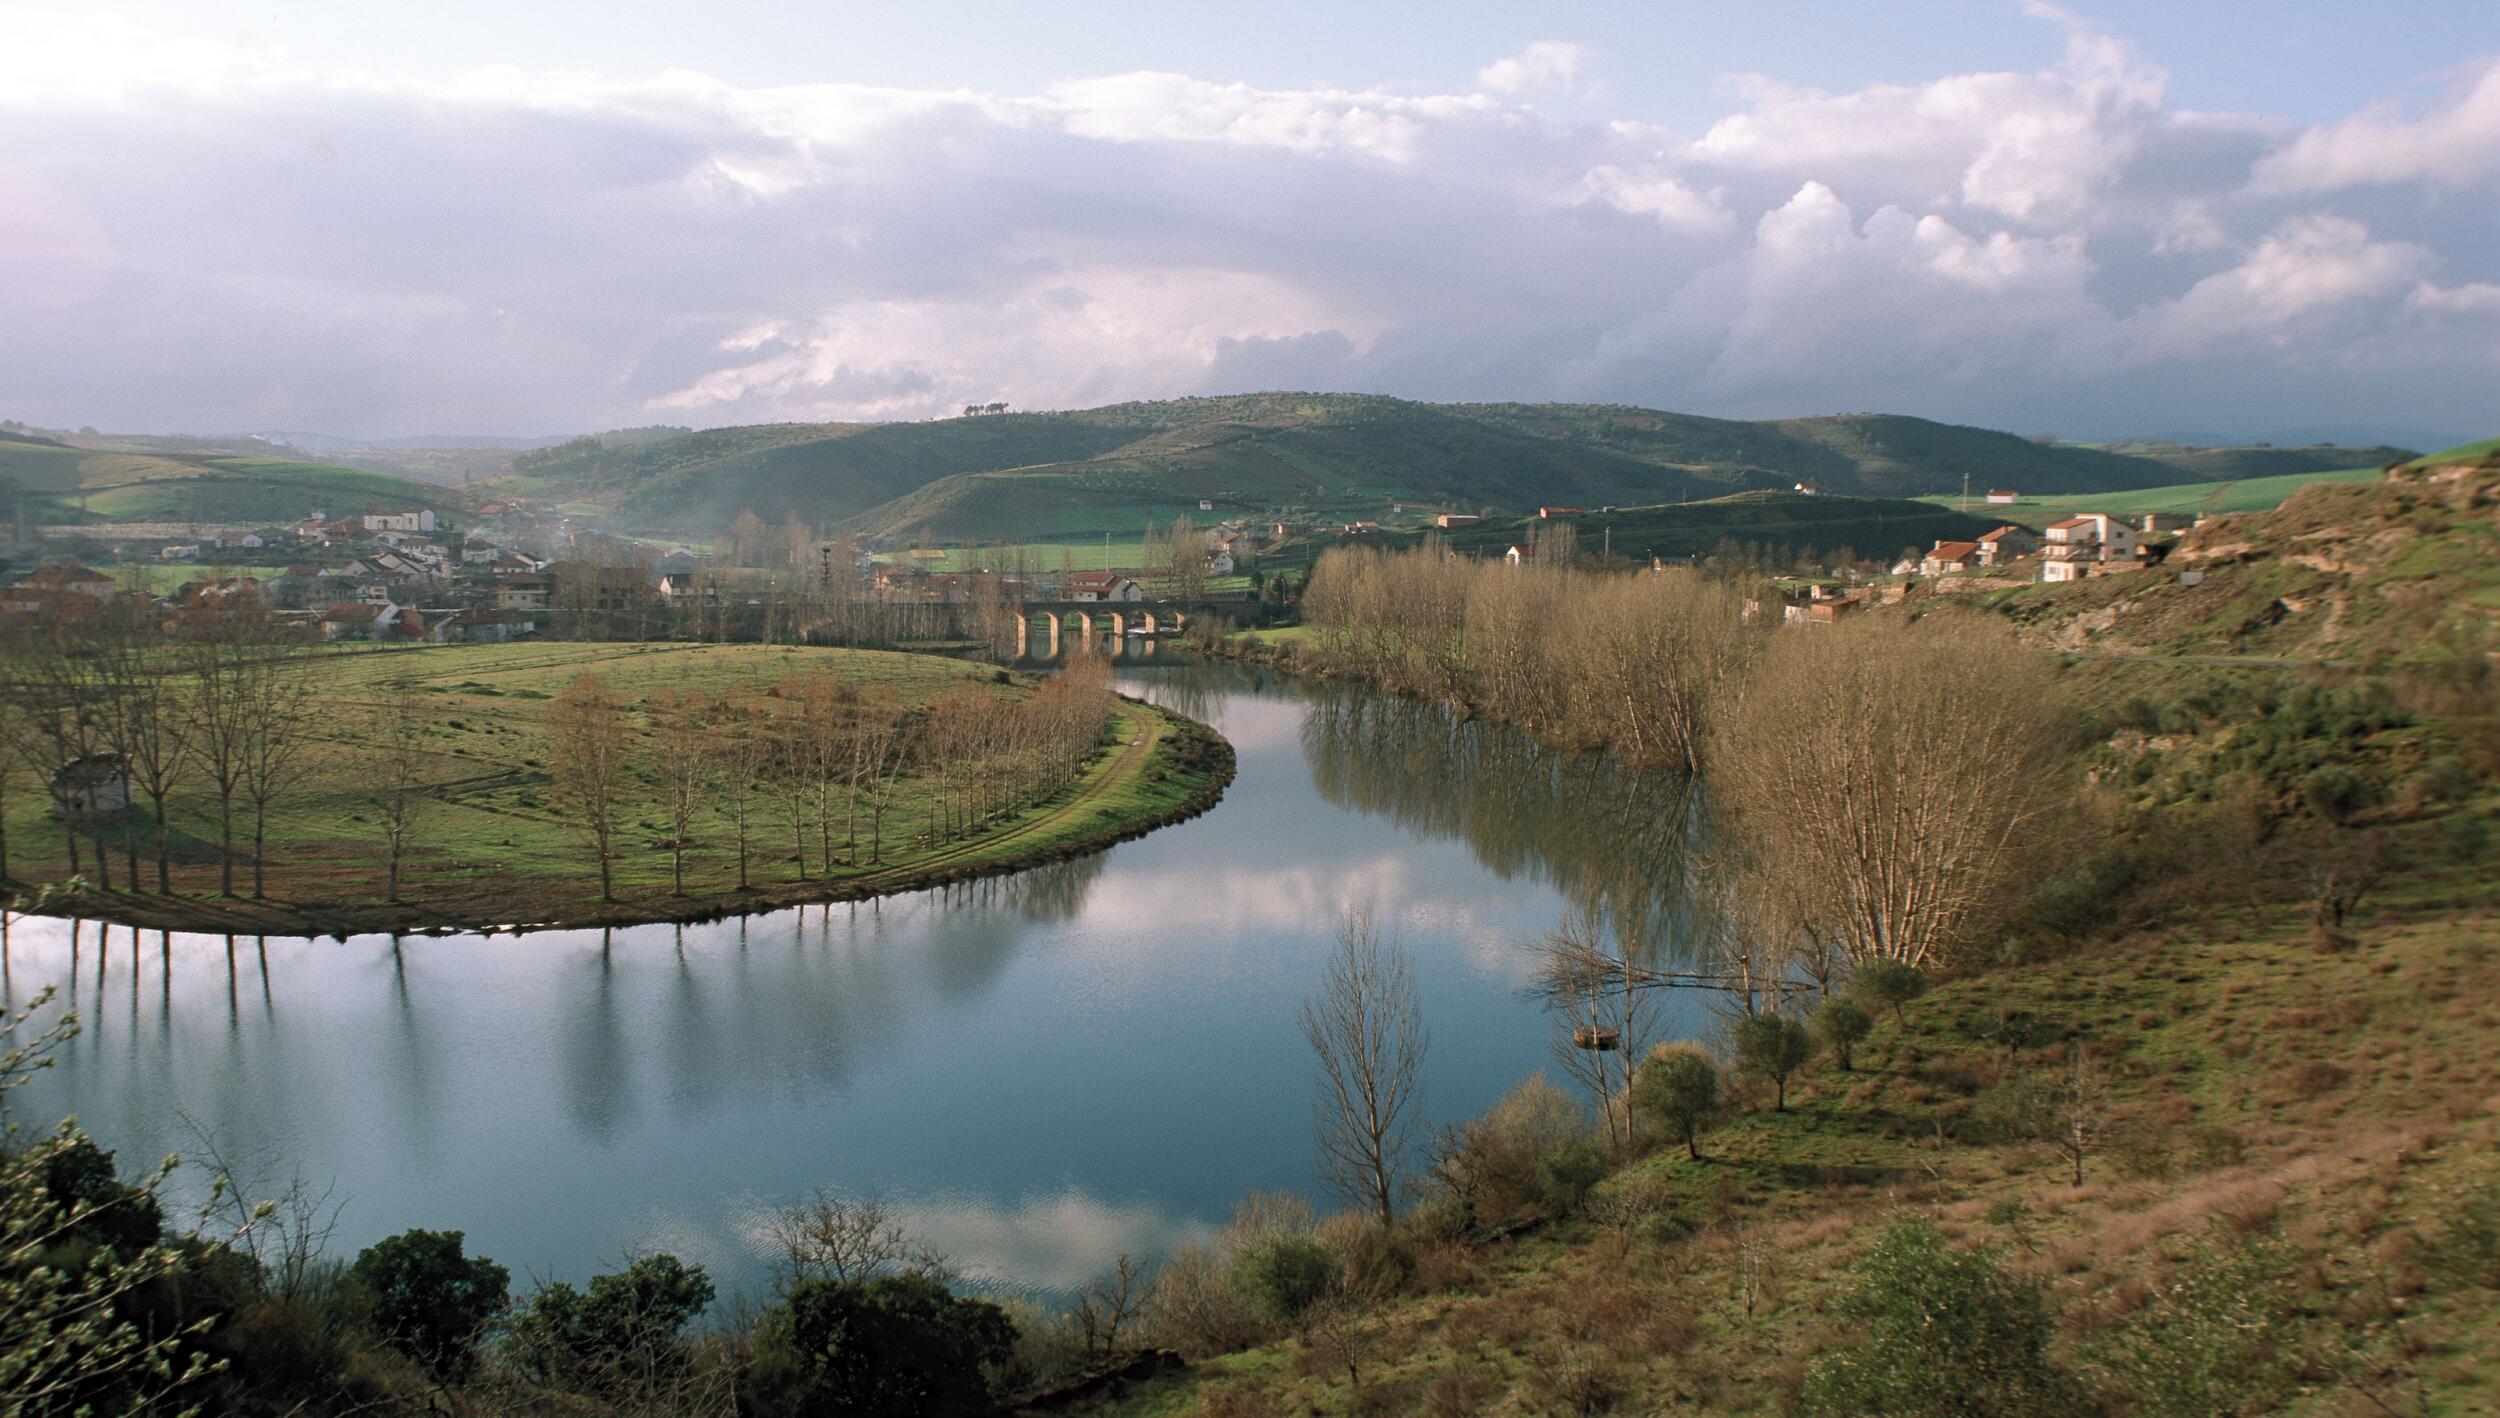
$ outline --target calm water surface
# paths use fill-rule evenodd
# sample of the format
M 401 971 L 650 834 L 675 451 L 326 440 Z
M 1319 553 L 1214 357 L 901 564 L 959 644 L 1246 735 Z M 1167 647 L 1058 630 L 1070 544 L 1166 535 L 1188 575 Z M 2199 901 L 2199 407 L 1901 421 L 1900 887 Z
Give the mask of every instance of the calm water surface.
M 728 1291 L 761 1284 L 760 1216 L 816 1187 L 885 1198 L 971 1278 L 1003 1288 L 1051 1292 L 1079 1285 L 1124 1251 L 1148 1256 L 1216 1223 L 1249 1188 L 1318 1190 L 1310 1139 L 1310 1058 L 1295 1021 L 1348 907 L 1366 906 L 1412 950 L 1432 1045 L 1424 1101 L 1436 1122 L 1473 1115 L 1550 1059 L 1551 1024 L 1531 994 L 1521 943 L 1553 928 L 1575 889 L 1614 876 L 1647 834 L 1639 793 L 1601 766 L 1360 690 L 1305 686 L 1199 667 L 1125 675 L 1124 687 L 1212 722 L 1239 750 L 1239 778 L 1213 812 L 1087 860 L 941 891 L 694 926 L 453 937 L 233 940 L 19 917 L 9 929 L 7 991 L 19 1004 L 48 982 L 74 998 L 86 1030 L 15 1104 L 25 1122 L 72 1112 L 129 1166 L 198 1149 L 198 1129 L 267 1180 L 300 1171 L 347 1201 L 335 1245 L 345 1253 L 408 1226 L 458 1229 L 520 1276 L 578 1281 L 634 1252 L 662 1248 L 708 1266 Z

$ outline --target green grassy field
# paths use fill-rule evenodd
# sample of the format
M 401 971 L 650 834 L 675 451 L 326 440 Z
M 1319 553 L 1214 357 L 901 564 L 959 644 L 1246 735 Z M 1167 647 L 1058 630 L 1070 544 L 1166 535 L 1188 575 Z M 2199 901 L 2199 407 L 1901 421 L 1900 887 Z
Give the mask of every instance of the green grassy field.
M 84 908 L 117 919 L 209 929 L 365 929 L 407 925 L 648 919 L 711 913 L 900 888 L 1007 860 L 1042 859 L 1172 813 L 1217 782 L 1221 742 L 1190 722 L 1123 701 L 1095 764 L 1061 797 L 956 842 L 928 836 L 926 786 L 907 778 L 893 799 L 883 863 L 796 873 L 786 828 L 774 833 L 771 802 L 757 803 L 751 893 L 735 893 L 734 838 L 714 791 L 688 854 L 689 896 L 671 896 L 667 825 L 653 772 L 659 753 L 644 717 L 634 714 L 631 783 L 617 865 L 619 905 L 598 902 L 594 861 L 551 797 L 545 707 L 579 673 L 594 672 L 629 703 L 666 690 L 763 689 L 790 675 L 823 669 L 918 705 L 954 685 L 995 680 L 993 667 L 927 655 L 762 646 L 527 644 L 329 652 L 305 669 L 319 683 L 319 724 L 310 781 L 272 821 L 269 905 L 217 901 L 215 819 L 196 789 L 177 803 L 179 900 L 117 895 Z M 382 828 L 371 794 L 385 763 L 372 730 L 375 705 L 404 686 L 417 691 L 427 753 L 425 802 L 408 847 L 402 912 L 381 906 Z M 64 872 L 63 845 L 21 778 L 10 796 L 11 869 L 24 880 L 54 880 Z
M 2269 511 L 2301 488 L 2316 483 L 2369 482 L 2385 475 L 2377 468 L 2353 468 L 2222 482 L 2190 483 L 2109 493 L 2051 497 L 2026 497 L 2012 506 L 1990 506 L 1974 497 L 1970 515 L 2038 528 L 2070 516 L 2094 511 L 2129 517 L 2157 514 L 2195 515 L 2201 512 Z M 1962 499 L 1957 496 L 1923 499 L 1939 506 L 1959 507 Z
M 2064 1412 L 2488 1413 L 2500 1408 L 2500 1277 L 2485 1259 L 2490 1234 L 2460 1216 L 2470 1198 L 2500 1199 L 2500 1132 L 2489 1103 L 2499 1084 L 2500 886 L 2482 849 L 2500 806 L 2486 787 L 2478 799 L 2422 813 L 2350 948 L 2322 949 L 2300 905 L 2251 903 L 2244 891 L 2181 902 L 2171 924 L 1943 982 L 1859 1044 L 1852 1070 L 1819 1056 L 1776 1111 L 1767 1082 L 1739 1081 L 1696 1160 L 1655 1141 L 1569 1214 L 1512 1240 L 1446 1237 L 1413 1223 L 1383 1296 L 1365 1305 L 1359 1385 L 1319 1330 L 1212 1355 L 1092 1411 L 1129 1418 L 1246 1414 L 1669 1412 L 1793 1414 L 1811 1365 L 1861 1336 L 1838 1313 L 1852 1263 L 1887 1225 L 1915 1216 L 1960 1248 L 1985 1247 L 2044 1298 L 2052 1358 L 2078 1386 Z M 2171 1288 L 2209 1274 L 2201 1257 L 2246 1246 L 2268 1281 L 2264 1307 L 2235 1312 L 2208 1345 L 2246 1334 L 2267 1351 L 2231 1375 L 2289 1361 L 2262 1402 L 2150 1409 L 2097 1397 L 2106 1340 L 2139 1324 L 2186 1348 Z M 2104 1088 L 2080 1184 L 2025 1109 L 2084 1056 Z M 2192 672 L 2135 665 L 2120 697 Z

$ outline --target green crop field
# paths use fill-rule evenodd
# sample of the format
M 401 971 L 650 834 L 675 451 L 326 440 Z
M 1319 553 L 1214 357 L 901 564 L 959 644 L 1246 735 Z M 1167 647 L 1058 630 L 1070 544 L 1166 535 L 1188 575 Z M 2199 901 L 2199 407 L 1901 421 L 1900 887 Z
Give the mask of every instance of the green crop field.
M 177 900 L 119 894 L 86 909 L 137 922 L 205 929 L 350 929 L 388 924 L 664 918 L 895 889 L 1004 860 L 1036 860 L 1173 812 L 1209 785 L 1220 743 L 1196 724 L 1122 701 L 1096 762 L 1061 796 L 957 841 L 927 832 L 931 790 L 915 777 L 901 782 L 887 816 L 882 863 L 798 870 L 774 803 L 760 793 L 754 808 L 750 893 L 735 891 L 735 839 L 716 788 L 692 830 L 687 897 L 670 894 L 669 827 L 656 780 L 660 751 L 643 713 L 632 712 L 627 796 L 616 863 L 618 906 L 598 902 L 595 860 L 552 794 L 546 707 L 578 674 L 595 673 L 634 706 L 665 690 L 766 690 L 786 677 L 819 671 L 922 705 L 954 685 L 996 682 L 993 666 L 931 656 L 794 647 L 567 643 L 325 651 L 302 669 L 319 687 L 307 786 L 281 805 L 271 823 L 269 905 L 216 899 L 217 832 L 212 803 L 195 783 L 175 800 Z M 375 726 L 378 706 L 403 689 L 414 691 L 425 754 L 423 806 L 407 845 L 403 910 L 383 910 L 384 835 L 374 794 L 387 766 Z M 62 838 L 18 768 L 8 799 L 12 874 L 40 883 L 65 874 Z M 149 868 L 146 826 L 140 826 L 142 867 Z
M 2293 474 L 2225 482 L 2191 483 L 2107 493 L 2050 497 L 2026 497 L 2012 506 L 1989 506 L 1974 499 L 1971 516 L 1999 519 L 2036 528 L 2067 517 L 2093 512 L 2129 517 L 2157 514 L 2193 515 L 2202 512 L 2270 511 L 2301 488 L 2316 483 L 2362 483 L 2385 476 L 2376 468 L 2357 468 Z M 1940 506 L 1960 507 L 1959 496 L 1923 499 Z

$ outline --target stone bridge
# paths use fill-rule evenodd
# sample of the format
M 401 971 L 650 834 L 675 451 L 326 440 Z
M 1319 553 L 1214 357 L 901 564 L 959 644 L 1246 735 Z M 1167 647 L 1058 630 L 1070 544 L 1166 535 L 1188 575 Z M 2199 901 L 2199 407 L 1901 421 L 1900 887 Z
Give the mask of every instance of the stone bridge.
M 1017 658 L 1057 659 L 1063 634 L 1071 633 L 1088 644 L 1101 635 L 1115 646 L 1133 634 L 1152 637 L 1182 633 L 1190 616 L 1221 612 L 1222 607 L 1248 605 L 1246 601 L 1231 602 L 1205 599 L 1191 601 L 1171 600 L 1135 601 L 1029 601 L 1019 604 L 1015 614 Z

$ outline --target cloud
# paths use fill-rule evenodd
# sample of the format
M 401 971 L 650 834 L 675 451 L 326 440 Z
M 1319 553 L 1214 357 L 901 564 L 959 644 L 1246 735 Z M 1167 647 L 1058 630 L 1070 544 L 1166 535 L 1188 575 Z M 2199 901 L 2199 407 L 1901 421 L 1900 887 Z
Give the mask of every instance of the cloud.
M 492 68 L 425 83 L 326 69 L 109 21 L 0 20 L 20 81 L 0 90 L 0 382 L 18 419 L 140 428 L 558 432 L 633 423 L 920 417 L 991 399 L 1045 408 L 1251 387 L 1347 388 L 1427 398 L 1615 400 L 1742 417 L 1877 407 L 1994 424 L 2104 432 L 2190 427 L 2263 435 L 2282 422 L 2467 430 L 2486 418 L 2495 357 L 2481 292 L 2500 284 L 2500 253 L 2452 194 L 2490 179 L 2500 65 L 2463 78 L 2441 104 L 2409 118 L 2381 105 L 2306 130 L 2264 115 L 2182 111 L 2159 67 L 2118 38 L 2037 6 L 2066 42 L 2055 64 L 1822 92 L 1759 76 L 1735 83 L 1730 111 L 1688 136 L 1596 113 L 1583 49 L 1545 40 L 1487 68 L 1473 93 L 1261 87 L 1166 71 L 1076 77 L 1023 94 L 829 84 L 752 87 L 689 71 L 630 76 Z M 1540 112 L 1528 100 L 1567 87 L 1576 117 Z
M 1572 42 L 1552 39 L 1531 42 L 1518 53 L 1498 60 L 1478 71 L 1478 82 L 1489 92 L 1510 95 L 1545 89 L 1569 89 L 1578 81 L 1580 68 L 1591 52 L 1584 46 Z
M 2279 151 L 2267 155 L 2252 173 L 2251 190 L 2260 194 L 2305 195 L 2352 188 L 2424 183 L 2447 188 L 2487 187 L 2500 181 L 2500 60 L 2492 60 L 2459 81 L 2447 104 L 2415 120 L 2387 104 L 2375 105 L 2342 120 L 2306 129 Z

